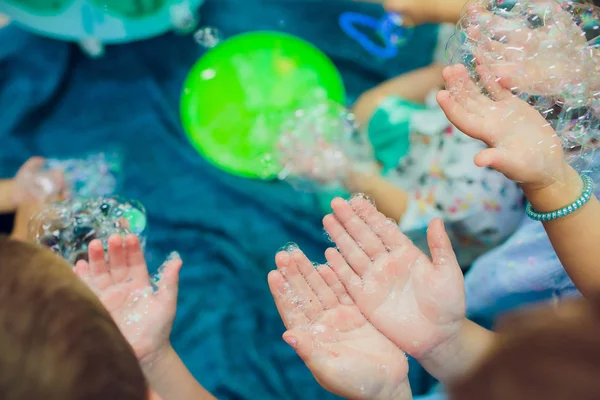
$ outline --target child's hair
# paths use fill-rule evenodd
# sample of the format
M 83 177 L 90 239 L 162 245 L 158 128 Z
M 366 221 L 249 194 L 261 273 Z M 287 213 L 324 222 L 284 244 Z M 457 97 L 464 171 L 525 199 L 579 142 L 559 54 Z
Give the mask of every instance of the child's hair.
M 110 316 L 93 293 L 77 278 L 66 262 L 53 254 L 50 250 L 0 236 L 0 400 L 147 400 L 148 389 L 144 376 L 133 351 Z
M 507 320 L 500 328 L 501 341 L 485 361 L 467 378 L 453 387 L 451 392 L 453 400 L 522 400 L 528 399 L 562 400 L 566 399 L 593 400 L 600 399 L 600 301 L 595 299 L 591 301 L 581 300 L 565 304 L 555 308 L 547 308 L 518 314 Z

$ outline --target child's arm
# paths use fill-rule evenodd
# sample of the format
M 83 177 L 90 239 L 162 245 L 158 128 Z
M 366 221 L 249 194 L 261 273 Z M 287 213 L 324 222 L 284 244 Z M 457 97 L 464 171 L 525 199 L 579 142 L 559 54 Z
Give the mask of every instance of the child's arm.
M 15 187 L 15 183 L 14 179 L 5 179 L 0 181 L 0 214 L 9 213 L 14 212 L 16 208 L 15 196 L 14 191 Z
M 106 262 L 103 244 L 98 239 L 89 243 L 89 262 L 79 261 L 75 268 L 76 274 L 96 293 L 119 327 L 124 336 L 132 346 L 153 390 L 164 399 L 192 400 L 203 399 L 214 399 L 192 376 L 170 345 L 169 337 L 175 315 L 178 291 L 179 272 L 182 265 L 181 258 L 171 257 L 160 269 L 160 278 L 157 282 L 158 289 L 154 290 L 151 284 L 146 264 L 139 240 L 135 235 L 129 235 L 124 239 L 119 235 L 112 235 L 108 242 L 108 262 Z
M 405 15 L 410 23 L 416 24 L 433 23 L 450 23 L 454 24 L 458 22 L 461 16 L 461 12 L 469 0 L 384 0 L 383 3 L 386 10 L 399 13 Z
M 352 193 L 363 193 L 371 197 L 377 206 L 380 212 L 397 222 L 401 221 L 407 209 L 409 198 L 409 194 L 405 191 L 393 185 L 378 174 L 361 174 L 351 173 L 346 181 L 346 186 Z
M 365 126 L 371 118 L 376 109 L 380 106 L 383 100 L 390 96 L 398 96 L 408 101 L 421 104 L 425 102 L 426 97 L 433 91 L 443 87 L 443 80 L 441 75 L 444 65 L 432 64 L 432 65 L 398 76 L 383 83 L 374 88 L 363 93 L 354 104 L 352 110 L 359 125 Z
M 141 364 L 144 372 L 153 390 L 160 395 L 162 399 L 201 400 L 209 400 L 216 399 L 209 392 L 196 381 L 173 348 L 169 345 L 167 349 L 151 363 Z
M 486 79 L 486 89 L 496 100 L 486 98 L 469 79 L 464 66 L 454 66 L 443 71 L 446 81 L 453 94 L 447 91 L 440 92 L 437 99 L 450 120 L 465 133 L 486 143 L 490 148 L 482 151 L 475 159 L 476 165 L 492 167 L 519 183 L 535 210 L 539 212 L 554 211 L 572 203 L 582 194 L 582 180 L 565 161 L 561 142 L 556 133 L 538 112 L 503 88 L 493 79 Z M 600 286 L 600 274 L 597 267 L 597 261 L 600 257 L 600 205 L 593 195 L 588 203 L 572 214 L 543 224 L 565 269 L 579 290 L 586 296 L 595 292 Z M 480 76 L 490 76 L 481 66 L 478 70 Z

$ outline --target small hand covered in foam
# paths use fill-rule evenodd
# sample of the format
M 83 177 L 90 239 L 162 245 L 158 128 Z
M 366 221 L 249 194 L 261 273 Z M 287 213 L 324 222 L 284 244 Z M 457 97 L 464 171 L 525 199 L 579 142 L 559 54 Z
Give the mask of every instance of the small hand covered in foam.
M 442 223 L 438 219 L 432 222 L 428 231 L 428 240 L 433 261 L 401 233 L 396 223 L 387 219 L 365 197 L 355 196 L 349 203 L 337 197 L 331 203 L 334 214 L 327 215 L 323 221 L 325 229 L 339 249 L 328 249 L 325 254 L 329 264 L 340 280 L 359 309 L 375 328 L 400 348 L 419 360 L 426 357 L 444 346 L 457 336 L 466 320 L 463 276 Z
M 505 89 L 480 66 L 478 69 L 490 97 L 484 95 L 481 91 L 469 78 L 466 68 L 462 64 L 444 69 L 443 75 L 449 90 L 438 93 L 438 101 L 451 122 L 467 135 L 485 142 L 490 148 L 482 151 L 475 157 L 475 164 L 481 167 L 491 167 L 504 174 L 510 179 L 521 183 L 524 189 L 542 189 L 562 179 L 567 174 L 562 142 L 552 127 L 538 111 L 513 95 Z
M 370 169 L 375 162 L 373 149 L 366 136 L 358 132 L 353 115 L 340 105 L 332 102 L 322 102 L 299 110 L 282 124 L 282 133 L 277 144 L 278 152 L 278 159 L 283 168 L 279 175 L 279 179 L 296 178 L 312 180 L 324 185 L 342 186 L 351 171 L 366 169 Z
M 66 190 L 66 185 L 62 171 L 55 169 L 44 169 L 45 161 L 42 157 L 32 157 L 20 167 L 15 177 L 15 188 L 13 198 L 16 207 L 25 203 L 39 203 L 51 200 L 56 200 Z
M 98 239 L 89 243 L 89 262 L 81 260 L 76 264 L 75 273 L 96 293 L 119 327 L 121 331 L 130 343 L 143 366 L 152 363 L 170 349 L 169 339 L 176 310 L 179 274 L 182 262 L 178 256 L 171 257 L 159 270 L 159 276 L 151 281 L 139 239 L 136 235 L 127 235 L 124 240 L 120 235 L 112 235 L 108 242 L 107 259 L 102 244 Z
M 360 311 L 332 270 L 326 266 L 315 268 L 302 252 L 296 246 L 288 246 L 287 250 L 276 255 L 278 270 L 270 273 L 268 279 L 277 307 L 287 329 L 283 336 L 284 340 L 294 348 L 323 387 L 333 393 L 348 399 L 387 399 L 404 400 L 412 398 L 408 379 L 408 363 L 402 351 L 370 324 Z

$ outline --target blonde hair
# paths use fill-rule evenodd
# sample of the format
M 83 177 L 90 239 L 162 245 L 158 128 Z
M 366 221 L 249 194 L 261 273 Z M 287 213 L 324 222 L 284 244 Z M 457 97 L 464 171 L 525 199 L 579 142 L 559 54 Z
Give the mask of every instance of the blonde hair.
M 4 400 L 147 400 L 148 389 L 145 379 L 133 351 L 106 310 L 95 296 L 74 274 L 66 262 L 44 248 L 0 236 L 0 398 Z

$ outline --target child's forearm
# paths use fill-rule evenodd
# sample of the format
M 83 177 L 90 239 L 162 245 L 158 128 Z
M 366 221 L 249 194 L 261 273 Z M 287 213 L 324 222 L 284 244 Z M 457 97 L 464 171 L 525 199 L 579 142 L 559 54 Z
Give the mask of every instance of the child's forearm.
M 407 193 L 388 182 L 377 174 L 352 174 L 347 182 L 346 187 L 354 193 L 363 193 L 368 195 L 375 203 L 379 212 L 399 223 L 406 211 L 409 198 Z
M 5 179 L 0 181 L 0 213 L 7 213 L 14 212 L 16 208 L 14 197 L 14 184 L 15 184 L 13 179 Z
M 406 100 L 416 103 L 423 103 L 431 91 L 443 87 L 442 71 L 444 66 L 436 64 L 393 78 L 366 92 L 361 95 L 354 105 L 352 110 L 356 117 L 357 122 L 361 125 L 368 123 L 376 109 L 379 107 L 383 100 L 392 95 L 401 97 Z
M 449 23 L 456 24 L 460 19 L 462 10 L 466 4 L 473 0 L 377 0 L 384 3 L 385 8 L 389 11 L 398 12 L 406 15 L 411 24 L 410 17 L 417 18 L 413 23 Z
M 600 287 L 600 272 L 598 268 L 598 260 L 600 260 L 600 204 L 594 195 L 590 201 L 581 208 L 568 216 L 544 223 L 544 227 L 563 266 L 577 288 L 585 297 L 597 292 Z M 539 212 L 547 212 L 554 211 L 570 204 L 582 194 L 583 183 L 577 174 L 572 168 L 568 167 L 566 176 L 560 181 L 544 189 L 536 191 L 524 189 L 525 193 L 533 208 Z
M 432 15 L 431 22 L 436 23 L 447 23 L 454 24 L 458 23 L 461 18 L 462 11 L 467 4 L 472 2 L 472 0 L 437 0 L 432 3 Z
M 198 383 L 181 360 L 173 348 L 169 346 L 162 355 L 156 358 L 153 362 L 146 365 L 142 364 L 144 371 L 152 389 L 164 400 L 176 399 L 179 400 L 214 400 L 215 398 Z
M 433 376 L 445 384 L 451 383 L 467 374 L 479 361 L 485 357 L 492 348 L 496 340 L 497 334 L 490 331 L 478 325 L 471 321 L 465 319 L 463 326 L 460 332 L 456 337 L 441 345 L 435 348 L 426 355 L 418 360 L 425 369 Z

